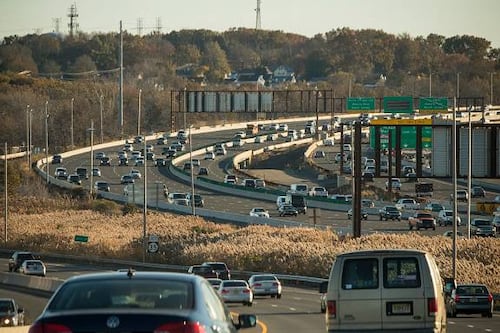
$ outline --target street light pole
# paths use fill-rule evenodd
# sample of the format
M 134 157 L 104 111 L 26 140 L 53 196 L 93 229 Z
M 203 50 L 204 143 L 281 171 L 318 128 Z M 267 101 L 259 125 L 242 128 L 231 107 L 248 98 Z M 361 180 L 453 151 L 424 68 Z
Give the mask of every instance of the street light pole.
M 147 152 L 146 148 L 147 146 L 146 139 L 144 136 L 144 147 L 143 145 L 144 153 L 144 189 L 143 210 L 143 262 L 146 262 L 147 244 L 146 236 L 147 234 Z M 141 90 L 139 90 L 139 97 L 141 93 Z
M 469 197 L 467 201 L 467 238 L 470 239 L 471 235 L 470 231 L 471 221 L 471 199 L 470 201 L 472 182 L 472 138 L 471 115 L 471 111 L 472 107 L 468 107 L 468 117 L 469 115 L 468 122 L 468 193 Z
M 456 74 L 456 95 L 457 99 L 460 98 L 460 74 L 458 71 Z
M 91 126 L 89 130 L 91 132 L 90 141 L 90 180 L 89 189 L 90 197 L 92 200 L 93 196 L 93 154 L 93 146 L 94 144 L 93 139 L 94 127 L 94 123 L 92 119 L 91 122 Z
M 70 130 L 71 138 L 71 147 L 73 150 L 74 146 L 74 98 L 72 98 L 71 101 L 71 126 Z
M 493 106 L 493 78 L 494 72 L 490 72 L 490 105 Z
M 194 216 L 196 215 L 195 206 L 195 197 L 194 199 L 195 193 L 194 173 L 193 161 L 192 156 L 192 147 L 193 147 L 191 131 L 192 129 L 192 125 L 190 125 L 189 128 L 189 135 L 190 155 L 190 160 L 191 180 L 191 201 L 192 215 Z
M 141 132 L 140 122 L 141 118 L 141 101 L 142 89 L 139 89 L 138 100 L 138 111 L 137 128 L 137 136 L 139 136 Z
M 7 229 L 8 223 L 8 173 L 7 146 L 7 142 L 5 142 L 4 149 L 4 198 L 5 202 L 4 207 L 4 239 L 5 243 L 7 243 L 8 237 Z
M 50 182 L 49 178 L 50 172 L 50 165 L 48 157 L 49 142 L 48 127 L 48 120 L 49 116 L 48 111 L 48 101 L 46 101 L 45 106 L 45 151 L 46 171 L 46 182 L 47 186 L 48 186 Z
M 32 158 L 32 117 L 33 109 L 30 109 L 29 114 L 29 128 L 28 153 L 28 158 L 29 168 L 31 168 Z
M 29 148 L 29 112 L 30 104 L 26 105 L 26 153 L 28 168 L 30 167 L 29 156 L 29 152 L 28 154 Z
M 429 71 L 429 97 L 432 97 L 432 73 L 433 72 Z
M 104 96 L 102 95 L 101 94 L 99 99 L 100 105 L 100 143 L 102 144 L 104 140 L 103 137 L 103 100 Z

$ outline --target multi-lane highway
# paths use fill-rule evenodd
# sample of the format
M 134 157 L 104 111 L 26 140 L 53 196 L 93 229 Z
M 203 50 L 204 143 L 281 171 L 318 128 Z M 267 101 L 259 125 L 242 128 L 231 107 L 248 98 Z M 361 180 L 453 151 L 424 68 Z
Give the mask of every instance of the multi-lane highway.
M 279 300 L 266 297 L 258 297 L 251 308 L 238 305 L 229 305 L 230 310 L 236 313 L 253 313 L 258 316 L 259 324 L 255 329 L 246 330 L 242 332 L 255 333 L 269 333 L 309 332 L 313 333 L 325 331 L 325 320 L 324 315 L 320 313 L 319 293 L 315 290 L 295 288 L 288 286 L 283 290 L 283 297 Z M 448 333 L 500 332 L 500 314 L 495 313 L 493 318 L 483 318 L 479 315 L 469 315 L 448 319 Z M 43 309 L 50 295 L 46 294 L 33 292 L 26 289 L 0 285 L 0 297 L 14 297 L 26 310 L 29 323 L 38 316 Z M 63 264 L 47 263 L 48 269 L 48 278 L 66 278 L 72 275 L 98 271 L 102 268 L 73 264 Z M 0 267 L 7 267 L 6 259 L 0 259 Z

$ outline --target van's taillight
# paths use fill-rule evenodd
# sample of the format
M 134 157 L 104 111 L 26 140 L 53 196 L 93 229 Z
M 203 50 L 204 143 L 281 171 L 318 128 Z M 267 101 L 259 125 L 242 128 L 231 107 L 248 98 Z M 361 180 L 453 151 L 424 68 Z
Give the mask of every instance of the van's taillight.
M 205 329 L 200 323 L 196 322 L 178 322 L 176 323 L 170 323 L 162 325 L 155 329 L 153 333 L 206 333 Z
M 437 302 L 435 298 L 428 298 L 427 302 L 428 306 L 428 315 L 431 316 L 435 316 L 438 311 L 438 309 Z
M 327 301 L 327 309 L 328 315 L 335 317 L 336 317 L 336 301 Z
M 71 329 L 63 325 L 52 323 L 34 323 L 29 329 L 28 333 L 72 333 Z
M 454 301 L 457 302 L 461 301 L 460 300 L 460 296 L 456 294 L 454 297 Z
M 490 292 L 488 295 L 488 302 L 492 302 L 493 300 L 493 296 Z

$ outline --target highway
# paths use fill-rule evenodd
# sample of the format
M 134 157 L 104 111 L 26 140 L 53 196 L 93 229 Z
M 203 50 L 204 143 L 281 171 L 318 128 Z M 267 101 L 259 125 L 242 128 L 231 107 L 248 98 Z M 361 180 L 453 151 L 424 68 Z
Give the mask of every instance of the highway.
M 324 315 L 320 313 L 319 293 L 314 290 L 302 289 L 286 286 L 283 290 L 283 296 L 280 300 L 260 297 L 255 299 L 254 304 L 251 308 L 244 306 L 228 304 L 230 311 L 237 313 L 253 313 L 258 316 L 259 324 L 257 328 L 241 331 L 251 333 L 259 333 L 325 332 L 325 322 Z M 36 292 L 21 288 L 13 287 L 2 284 L 0 288 L 0 297 L 13 297 L 25 308 L 28 319 L 30 323 L 41 313 L 50 295 Z M 500 314 L 495 313 L 493 318 L 483 318 L 479 315 L 468 315 L 448 319 L 448 333 L 479 332 L 500 332 Z M 100 268 L 74 264 L 46 263 L 48 270 L 48 278 L 66 278 L 72 275 L 93 272 L 101 270 Z M 0 259 L 0 266 L 7 267 L 6 259 Z M 27 329 L 20 333 L 27 333 Z

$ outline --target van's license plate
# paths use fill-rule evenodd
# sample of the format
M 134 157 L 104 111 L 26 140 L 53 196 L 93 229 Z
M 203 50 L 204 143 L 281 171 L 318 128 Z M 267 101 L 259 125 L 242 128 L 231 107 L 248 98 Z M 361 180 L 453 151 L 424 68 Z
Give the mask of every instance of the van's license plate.
M 412 303 L 410 302 L 393 302 L 395 303 L 389 302 L 391 303 L 387 303 L 387 315 L 411 315 L 413 314 Z

